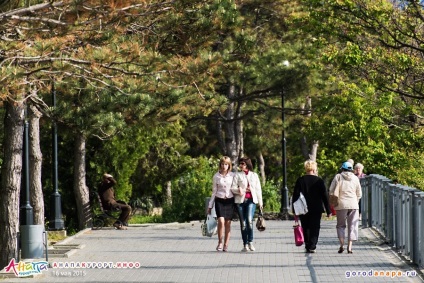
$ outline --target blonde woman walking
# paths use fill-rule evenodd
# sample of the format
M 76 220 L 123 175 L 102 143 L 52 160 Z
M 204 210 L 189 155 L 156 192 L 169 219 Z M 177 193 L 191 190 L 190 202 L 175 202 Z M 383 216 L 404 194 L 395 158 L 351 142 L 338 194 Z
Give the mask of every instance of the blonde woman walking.
M 308 253 L 315 253 L 319 237 L 322 214 L 326 212 L 328 218 L 331 214 L 327 192 L 324 182 L 318 175 L 317 162 L 309 160 L 304 163 L 305 175 L 297 179 L 294 189 L 292 202 L 297 201 L 301 193 L 303 194 L 306 200 L 308 211 L 305 215 L 299 215 L 304 234 L 305 250 Z
M 215 210 L 218 221 L 218 244 L 216 248 L 217 251 L 222 251 L 227 252 L 230 238 L 232 216 L 234 212 L 234 196 L 231 190 L 234 174 L 232 171 L 232 166 L 231 159 L 224 155 L 220 160 L 218 172 L 213 177 L 213 182 L 212 195 L 208 207 L 208 214 L 211 214 L 211 211 L 215 203 Z

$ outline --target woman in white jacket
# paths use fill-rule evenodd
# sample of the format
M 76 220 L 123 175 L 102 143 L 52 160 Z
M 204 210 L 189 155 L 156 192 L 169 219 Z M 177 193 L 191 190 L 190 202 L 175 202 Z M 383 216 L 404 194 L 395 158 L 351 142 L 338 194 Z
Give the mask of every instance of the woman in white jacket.
M 344 249 L 345 235 L 345 229 L 348 228 L 348 243 L 347 247 L 348 253 L 352 254 L 352 241 L 356 241 L 358 238 L 359 210 L 358 202 L 362 196 L 361 186 L 358 177 L 353 174 L 353 165 L 349 162 L 344 162 L 341 168 L 342 172 L 334 177 L 329 189 L 330 195 L 338 195 L 338 204 L 334 208 L 336 211 L 337 219 L 337 223 L 336 227 L 340 245 L 338 253 L 343 253 Z
M 235 197 L 235 202 L 240 222 L 242 238 L 243 240 L 243 252 L 251 251 L 255 251 L 253 244 L 253 229 L 254 231 L 253 218 L 257 203 L 261 211 L 263 208 L 262 193 L 260 181 L 258 175 L 252 171 L 253 167 L 250 158 L 244 157 L 239 159 L 239 164 L 241 172 L 236 173 L 232 187 L 232 191 Z

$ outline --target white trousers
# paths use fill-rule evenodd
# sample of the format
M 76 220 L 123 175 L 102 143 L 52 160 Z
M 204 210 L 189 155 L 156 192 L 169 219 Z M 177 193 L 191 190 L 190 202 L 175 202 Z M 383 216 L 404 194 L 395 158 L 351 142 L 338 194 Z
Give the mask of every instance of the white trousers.
M 348 241 L 354 241 L 358 240 L 358 233 L 359 217 L 359 213 L 358 209 L 341 209 L 343 210 L 338 210 L 336 211 L 337 221 L 336 230 L 337 228 L 337 234 L 339 239 L 344 239 L 345 237 L 345 232 L 347 226 L 348 232 Z

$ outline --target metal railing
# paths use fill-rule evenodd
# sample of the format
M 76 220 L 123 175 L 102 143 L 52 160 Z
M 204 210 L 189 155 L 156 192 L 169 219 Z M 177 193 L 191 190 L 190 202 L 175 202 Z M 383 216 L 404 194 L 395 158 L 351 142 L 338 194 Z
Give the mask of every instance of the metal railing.
M 360 179 L 363 194 L 361 202 L 362 216 L 362 227 L 371 227 L 378 231 L 385 239 L 387 243 L 405 258 L 416 264 L 420 267 L 424 267 L 424 192 L 413 188 L 393 183 L 390 179 L 380 175 L 372 174 Z

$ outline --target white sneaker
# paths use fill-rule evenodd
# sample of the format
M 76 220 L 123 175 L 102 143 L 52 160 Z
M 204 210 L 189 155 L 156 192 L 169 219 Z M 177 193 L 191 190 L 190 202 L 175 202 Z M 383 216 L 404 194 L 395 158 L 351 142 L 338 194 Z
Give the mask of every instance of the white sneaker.
M 255 248 L 252 243 L 248 243 L 249 250 L 251 251 L 255 251 Z
M 244 245 L 243 250 L 242 248 L 241 252 L 248 252 L 249 250 L 247 245 Z

